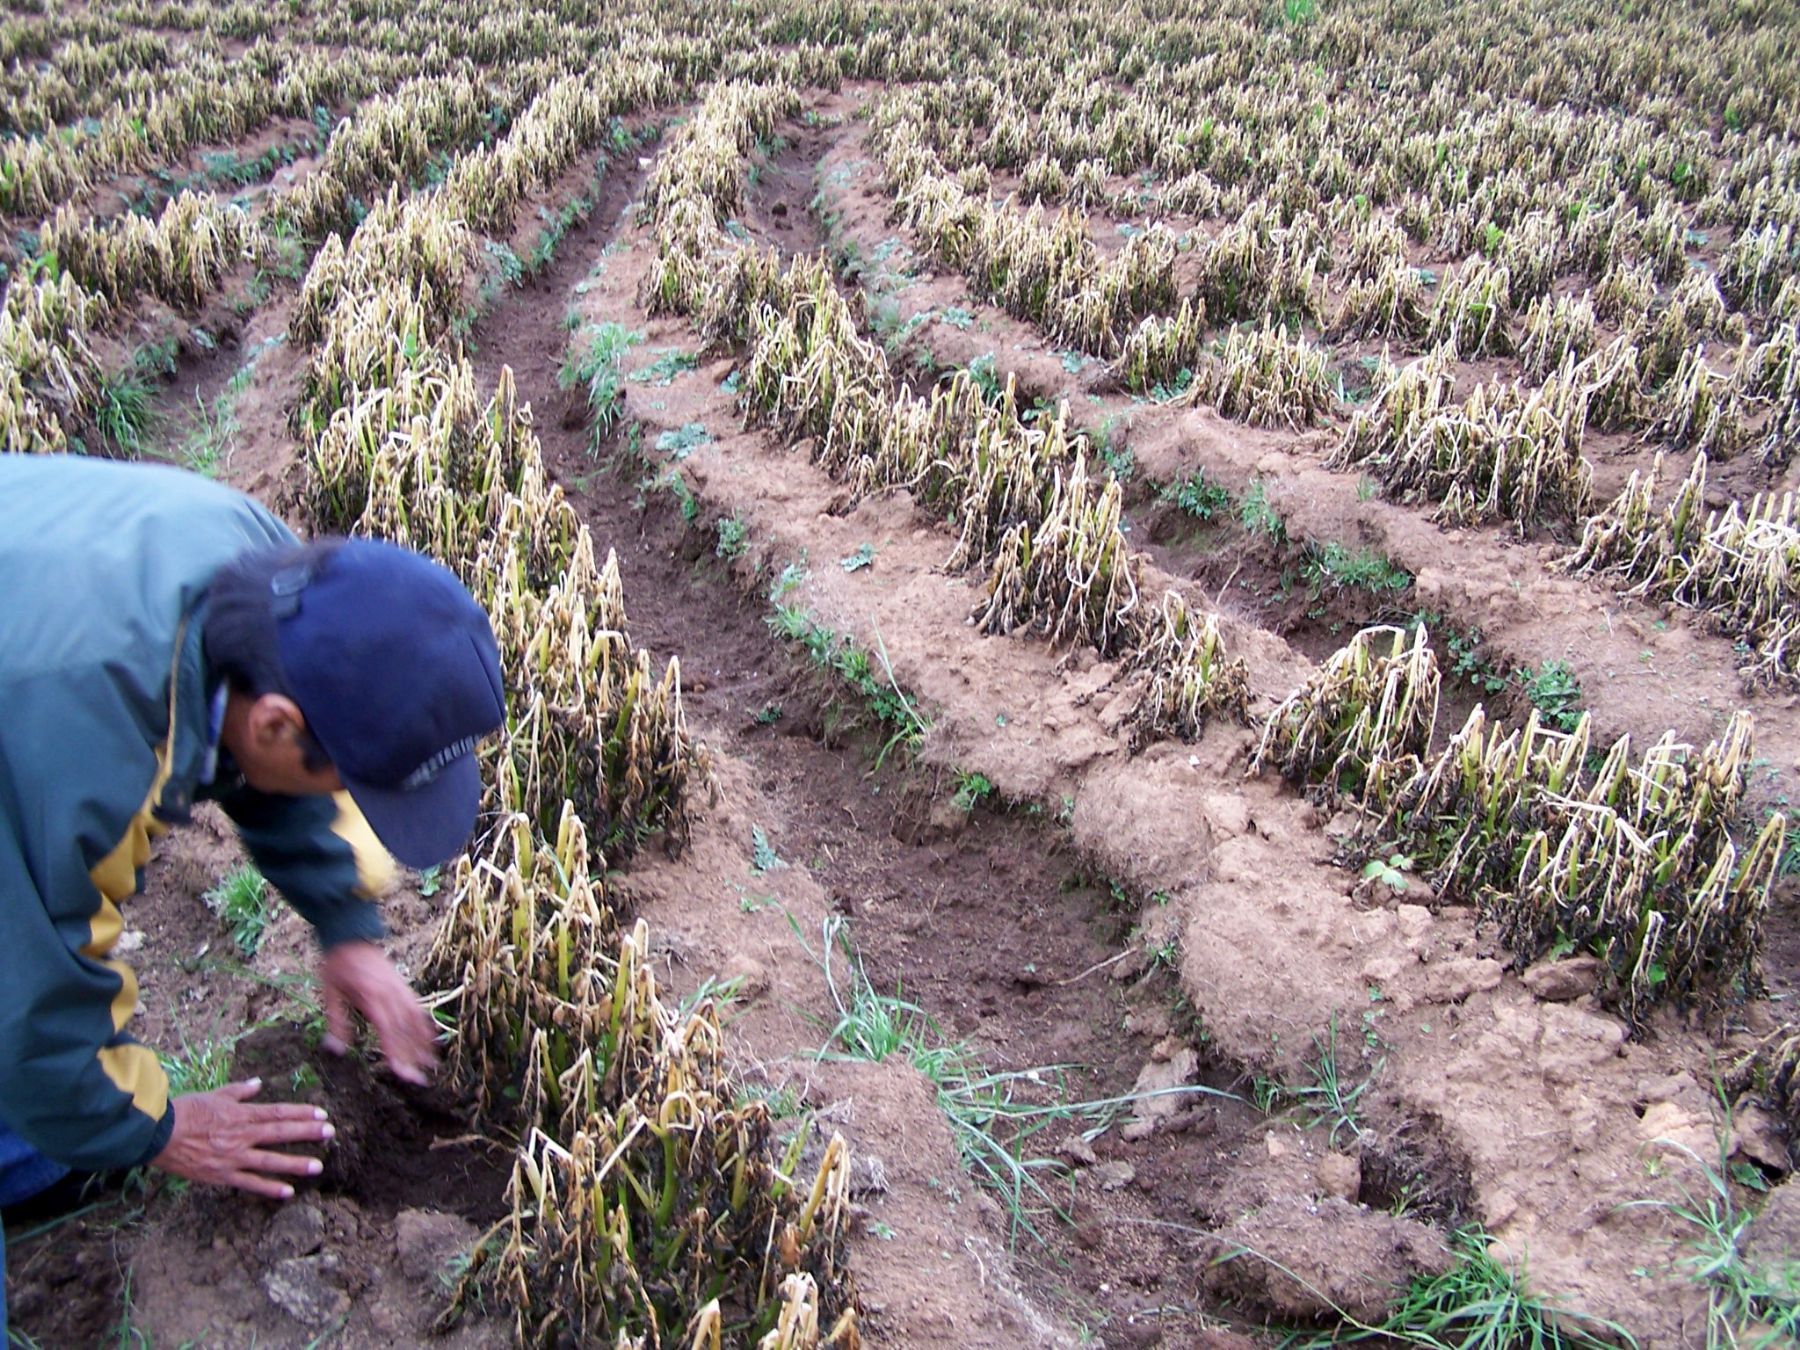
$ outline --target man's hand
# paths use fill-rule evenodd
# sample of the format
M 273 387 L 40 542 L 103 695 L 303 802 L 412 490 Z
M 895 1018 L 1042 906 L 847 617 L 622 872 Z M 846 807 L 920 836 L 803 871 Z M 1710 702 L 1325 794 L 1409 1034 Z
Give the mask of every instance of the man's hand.
M 350 941 L 333 946 L 323 956 L 319 969 L 327 1027 L 324 1047 L 333 1054 L 343 1054 L 354 1038 L 351 1011 L 360 1012 L 371 1025 L 392 1072 L 403 1081 L 422 1086 L 436 1065 L 436 1026 L 415 993 L 378 945 L 364 941 Z
M 335 1134 L 322 1109 L 302 1104 L 249 1102 L 261 1087 L 260 1079 L 250 1079 L 207 1092 L 181 1096 L 173 1099 L 174 1123 L 169 1142 L 151 1165 L 189 1180 L 236 1187 L 271 1199 L 291 1199 L 295 1189 L 273 1176 L 318 1176 L 323 1169 L 318 1158 L 278 1151 L 273 1145 L 326 1142 Z

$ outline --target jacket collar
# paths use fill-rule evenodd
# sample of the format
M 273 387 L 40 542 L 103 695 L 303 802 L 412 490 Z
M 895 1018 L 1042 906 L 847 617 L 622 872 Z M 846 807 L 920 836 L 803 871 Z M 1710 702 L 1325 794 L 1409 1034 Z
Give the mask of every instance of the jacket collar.
M 172 669 L 175 686 L 170 702 L 174 712 L 174 724 L 169 731 L 170 775 L 153 813 L 167 823 L 184 823 L 189 819 L 197 788 L 209 783 L 216 772 L 218 738 L 213 719 L 215 697 L 222 697 L 223 682 L 212 679 L 206 667 L 203 645 L 203 606 L 198 606 L 187 614 L 179 631 Z

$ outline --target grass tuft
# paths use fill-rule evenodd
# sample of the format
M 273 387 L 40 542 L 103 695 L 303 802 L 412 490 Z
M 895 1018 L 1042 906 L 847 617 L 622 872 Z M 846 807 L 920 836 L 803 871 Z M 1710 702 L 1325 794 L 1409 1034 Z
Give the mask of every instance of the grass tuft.
M 559 386 L 565 389 L 586 386 L 592 433 L 590 454 L 596 453 L 601 440 L 617 423 L 622 413 L 625 378 L 621 363 L 626 351 L 643 340 L 643 335 L 629 330 L 614 321 L 595 327 L 585 350 L 569 357 L 557 375 Z
M 1539 1350 L 1595 1350 L 1622 1345 L 1636 1348 L 1635 1338 L 1613 1322 L 1553 1304 L 1529 1291 L 1523 1269 L 1514 1271 L 1490 1256 L 1488 1235 L 1477 1227 L 1460 1230 L 1450 1241 L 1457 1263 L 1441 1275 L 1417 1278 L 1392 1304 L 1384 1322 L 1370 1325 L 1347 1317 L 1345 1326 L 1294 1345 L 1294 1350 L 1313 1350 L 1371 1340 L 1429 1350 L 1514 1350 L 1515 1346 Z
M 1009 1243 L 1023 1233 L 1044 1244 L 1038 1224 L 1050 1216 L 1071 1222 L 1069 1207 L 1052 1194 L 1046 1182 L 1067 1174 L 1067 1166 L 1054 1159 L 1032 1155 L 1026 1147 L 1032 1138 L 1051 1126 L 1085 1122 L 1089 1138 L 1106 1130 L 1124 1109 L 1149 1096 L 1175 1094 L 1232 1097 L 1215 1089 L 1196 1084 L 1152 1093 L 1076 1102 L 1062 1100 L 1066 1064 L 995 1073 L 985 1069 L 966 1041 L 952 1041 L 924 1009 L 900 996 L 878 993 L 851 946 L 843 919 L 835 915 L 824 923 L 822 952 L 814 954 L 790 914 L 789 921 L 806 950 L 820 964 L 837 1016 L 819 1057 L 874 1062 L 903 1057 L 932 1083 L 938 1106 L 950 1124 L 965 1166 L 978 1182 L 994 1191 L 1009 1213 Z
M 225 1086 L 230 1080 L 234 1044 L 232 1040 L 203 1042 L 197 1046 L 189 1044 L 184 1037 L 179 1055 L 159 1054 L 159 1059 L 169 1082 L 170 1096 L 179 1096 L 212 1091 Z
M 1343 1076 L 1338 1059 L 1336 1016 L 1331 1019 L 1324 1039 L 1314 1035 L 1314 1047 L 1318 1058 L 1306 1066 L 1313 1083 L 1293 1089 L 1291 1094 L 1311 1116 L 1310 1125 L 1330 1125 L 1330 1143 L 1335 1147 L 1340 1133 L 1347 1129 L 1354 1137 L 1361 1138 L 1363 1131 L 1358 1113 L 1360 1100 L 1382 1067 L 1380 1062 L 1359 1082 L 1353 1085 Z
M 205 902 L 229 928 L 234 942 L 246 957 L 255 956 L 269 921 L 266 880 L 254 865 L 246 863 L 235 869 L 204 895 Z
M 1780 1266 L 1750 1260 L 1744 1252 L 1754 1215 L 1738 1203 L 1733 1187 L 1731 1109 L 1721 1091 L 1722 1118 L 1716 1129 L 1718 1152 L 1716 1165 L 1679 1141 L 1662 1139 L 1655 1142 L 1680 1151 L 1698 1166 L 1704 1185 L 1698 1188 L 1678 1182 L 1679 1201 L 1645 1200 L 1626 1207 L 1663 1209 L 1687 1229 L 1686 1253 L 1676 1263 L 1690 1279 L 1704 1286 L 1708 1296 L 1706 1349 L 1789 1346 L 1800 1342 L 1800 1257 L 1790 1252 Z
M 143 454 L 157 418 L 153 406 L 154 393 L 146 372 L 135 365 L 103 377 L 98 388 L 94 413 L 94 426 L 100 440 L 110 454 L 134 458 Z

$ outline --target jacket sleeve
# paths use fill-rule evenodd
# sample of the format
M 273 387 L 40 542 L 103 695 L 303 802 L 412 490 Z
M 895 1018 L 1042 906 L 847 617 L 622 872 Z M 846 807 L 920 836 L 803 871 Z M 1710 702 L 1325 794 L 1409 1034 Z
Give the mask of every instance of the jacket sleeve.
M 348 795 L 293 797 L 265 793 L 245 787 L 220 798 L 220 805 L 235 822 L 244 845 L 262 874 L 313 927 L 322 947 L 329 948 L 348 940 L 379 940 L 386 932 L 374 900 L 390 886 L 394 866 Z
M 85 679 L 49 678 L 13 683 L 5 691 L 8 723 L 0 737 L 0 1119 L 43 1154 L 68 1166 L 94 1170 L 140 1165 L 162 1152 L 173 1126 L 166 1076 L 155 1053 L 125 1033 L 139 994 L 132 970 L 110 954 L 124 926 L 115 900 L 131 894 L 157 828 L 141 807 L 160 785 L 163 766 L 137 730 L 140 713 L 128 693 L 100 671 Z

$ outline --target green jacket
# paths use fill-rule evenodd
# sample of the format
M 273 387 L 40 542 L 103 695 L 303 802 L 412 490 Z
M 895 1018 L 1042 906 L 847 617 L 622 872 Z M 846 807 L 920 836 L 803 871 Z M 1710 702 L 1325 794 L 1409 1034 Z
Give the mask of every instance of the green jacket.
M 131 968 L 111 954 L 123 928 L 119 905 L 135 892 L 154 839 L 185 818 L 196 798 L 216 798 L 237 825 L 244 844 L 261 871 L 314 926 L 324 944 L 382 935 L 372 900 L 385 885 L 392 867 L 348 797 L 280 797 L 231 783 L 206 784 L 215 680 L 201 648 L 205 588 L 218 567 L 243 551 L 293 542 L 287 527 L 248 497 L 180 470 L 73 458 L 0 455 L 0 1121 L 56 1162 L 94 1170 L 140 1164 L 161 1152 L 173 1127 L 167 1080 L 156 1054 L 126 1034 L 139 994 Z

